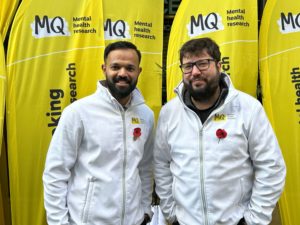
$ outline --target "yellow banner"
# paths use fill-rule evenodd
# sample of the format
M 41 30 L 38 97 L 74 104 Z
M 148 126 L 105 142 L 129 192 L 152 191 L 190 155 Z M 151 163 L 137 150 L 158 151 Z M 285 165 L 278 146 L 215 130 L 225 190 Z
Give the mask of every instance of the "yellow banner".
M 182 75 L 179 66 L 179 50 L 183 43 L 190 39 L 202 37 L 209 37 L 213 39 L 219 44 L 222 55 L 222 70 L 229 74 L 236 88 L 252 95 L 256 97 L 256 91 L 258 67 L 258 33 L 257 28 L 258 24 L 257 19 L 257 1 L 249 0 L 229 0 L 225 1 L 221 0 L 201 0 L 197 1 L 191 0 L 182 0 L 173 22 L 170 35 L 168 48 L 167 61 L 167 99 L 169 100 L 176 95 L 173 90 L 182 79 Z
M 7 213 L 5 213 L 9 207 L 7 200 L 7 196 L 3 196 L 3 194 L 7 194 L 4 191 L 6 186 L 8 186 L 7 183 L 7 176 L 2 172 L 7 171 L 5 159 L 6 158 L 2 157 L 7 155 L 2 153 L 2 151 L 6 150 L 4 148 L 4 143 L 2 143 L 3 139 L 3 128 L 4 118 L 5 102 L 6 84 L 5 59 L 2 38 L 0 33 L 0 224 L 5 224 Z
M 263 17 L 261 23 L 259 43 L 259 61 L 263 100 L 263 104 L 270 119 L 279 141 L 284 156 L 288 171 L 286 181 L 286 186 L 280 201 L 280 208 L 282 225 L 291 225 L 300 224 L 300 216 L 299 212 L 300 204 L 300 185 L 299 181 L 300 173 L 299 163 L 300 155 L 300 63 L 299 59 L 300 51 L 300 1 L 288 0 L 268 0 L 264 10 Z
M 39 0 L 23 0 L 14 19 L 9 41 L 7 63 L 7 133 L 12 217 L 12 225 L 35 225 L 46 224 L 43 197 L 42 173 L 44 168 L 45 159 L 50 140 L 59 120 L 61 113 L 65 106 L 82 97 L 92 93 L 96 90 L 96 81 L 102 77 L 101 64 L 103 56 L 104 44 L 102 1 L 90 0 L 53 0 L 49 1 Z
M 104 21 L 105 39 L 107 44 L 116 40 L 124 39 L 135 43 L 142 53 L 142 57 L 141 66 L 143 70 L 139 78 L 138 87 L 144 95 L 146 102 L 152 109 L 157 117 L 161 107 L 162 79 L 162 61 L 163 39 L 163 0 L 140 0 L 138 1 L 134 0 L 118 1 L 106 0 L 103 1 L 104 15 Z
M 1 156 L 2 146 L 3 128 L 4 118 L 5 102 L 6 84 L 6 73 L 5 62 L 5 58 L 3 44 L 1 34 L 0 35 L 0 158 Z
M 8 31 L 10 25 L 14 14 L 17 7 L 19 3 L 19 0 L 3 0 L 2 2 L 1 0 L 0 15 L 0 34 L 2 35 L 3 39 L 5 39 L 7 31 Z

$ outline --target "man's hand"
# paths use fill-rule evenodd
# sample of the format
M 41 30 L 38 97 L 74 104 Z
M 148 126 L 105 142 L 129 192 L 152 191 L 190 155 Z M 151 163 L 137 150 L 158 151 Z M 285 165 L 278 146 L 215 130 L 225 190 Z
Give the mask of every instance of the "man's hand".
M 244 218 L 242 218 L 237 225 L 247 225 L 247 224 Z
M 141 225 L 145 225 L 151 221 L 150 216 L 148 214 L 144 214 L 144 220 Z

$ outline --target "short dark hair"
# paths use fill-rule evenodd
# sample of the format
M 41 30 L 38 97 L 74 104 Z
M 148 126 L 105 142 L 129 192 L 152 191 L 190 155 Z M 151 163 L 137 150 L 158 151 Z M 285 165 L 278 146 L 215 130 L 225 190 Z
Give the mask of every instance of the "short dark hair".
M 221 60 L 221 53 L 219 47 L 216 43 L 216 42 L 209 38 L 205 37 L 206 38 L 202 38 L 194 39 L 190 40 L 183 44 L 183 45 L 180 50 L 180 63 L 182 63 L 183 56 L 184 57 L 188 55 L 195 55 L 199 54 L 205 50 L 210 56 L 218 62 Z
M 114 50 L 123 49 L 131 49 L 135 50 L 138 56 L 139 62 L 141 61 L 141 53 L 133 43 L 126 41 L 119 41 L 111 43 L 105 48 L 104 53 L 104 62 L 106 62 L 106 60 L 110 52 Z

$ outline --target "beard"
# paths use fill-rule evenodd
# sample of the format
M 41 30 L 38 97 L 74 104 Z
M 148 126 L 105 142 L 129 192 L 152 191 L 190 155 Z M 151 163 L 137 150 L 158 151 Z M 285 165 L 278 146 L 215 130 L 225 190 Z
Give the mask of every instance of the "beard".
M 187 81 L 183 80 L 184 85 L 191 95 L 196 101 L 206 101 L 213 97 L 216 92 L 217 92 L 219 85 L 220 80 L 220 76 L 216 76 L 213 78 L 214 79 L 208 80 L 205 78 L 195 78 L 189 81 Z M 199 79 L 206 83 L 201 86 L 193 86 L 193 81 L 195 80 L 199 80 Z
M 133 80 L 127 77 L 116 76 L 111 79 L 106 76 L 106 80 L 107 86 L 113 97 L 115 97 L 117 100 L 120 99 L 124 98 L 130 95 L 132 91 L 136 88 L 137 82 L 137 80 Z M 120 87 L 115 84 L 119 82 L 120 81 L 125 81 L 128 85 L 129 86 Z

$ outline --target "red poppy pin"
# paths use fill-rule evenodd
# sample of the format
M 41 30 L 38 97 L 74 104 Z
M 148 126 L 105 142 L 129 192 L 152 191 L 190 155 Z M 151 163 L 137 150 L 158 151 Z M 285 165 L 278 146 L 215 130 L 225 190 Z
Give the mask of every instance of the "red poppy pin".
M 216 135 L 219 140 L 218 142 L 219 144 L 220 139 L 223 139 L 227 137 L 227 133 L 225 129 L 219 129 L 216 131 Z
M 141 128 L 137 127 L 138 128 L 134 128 L 133 135 L 134 140 L 137 140 L 141 135 Z

